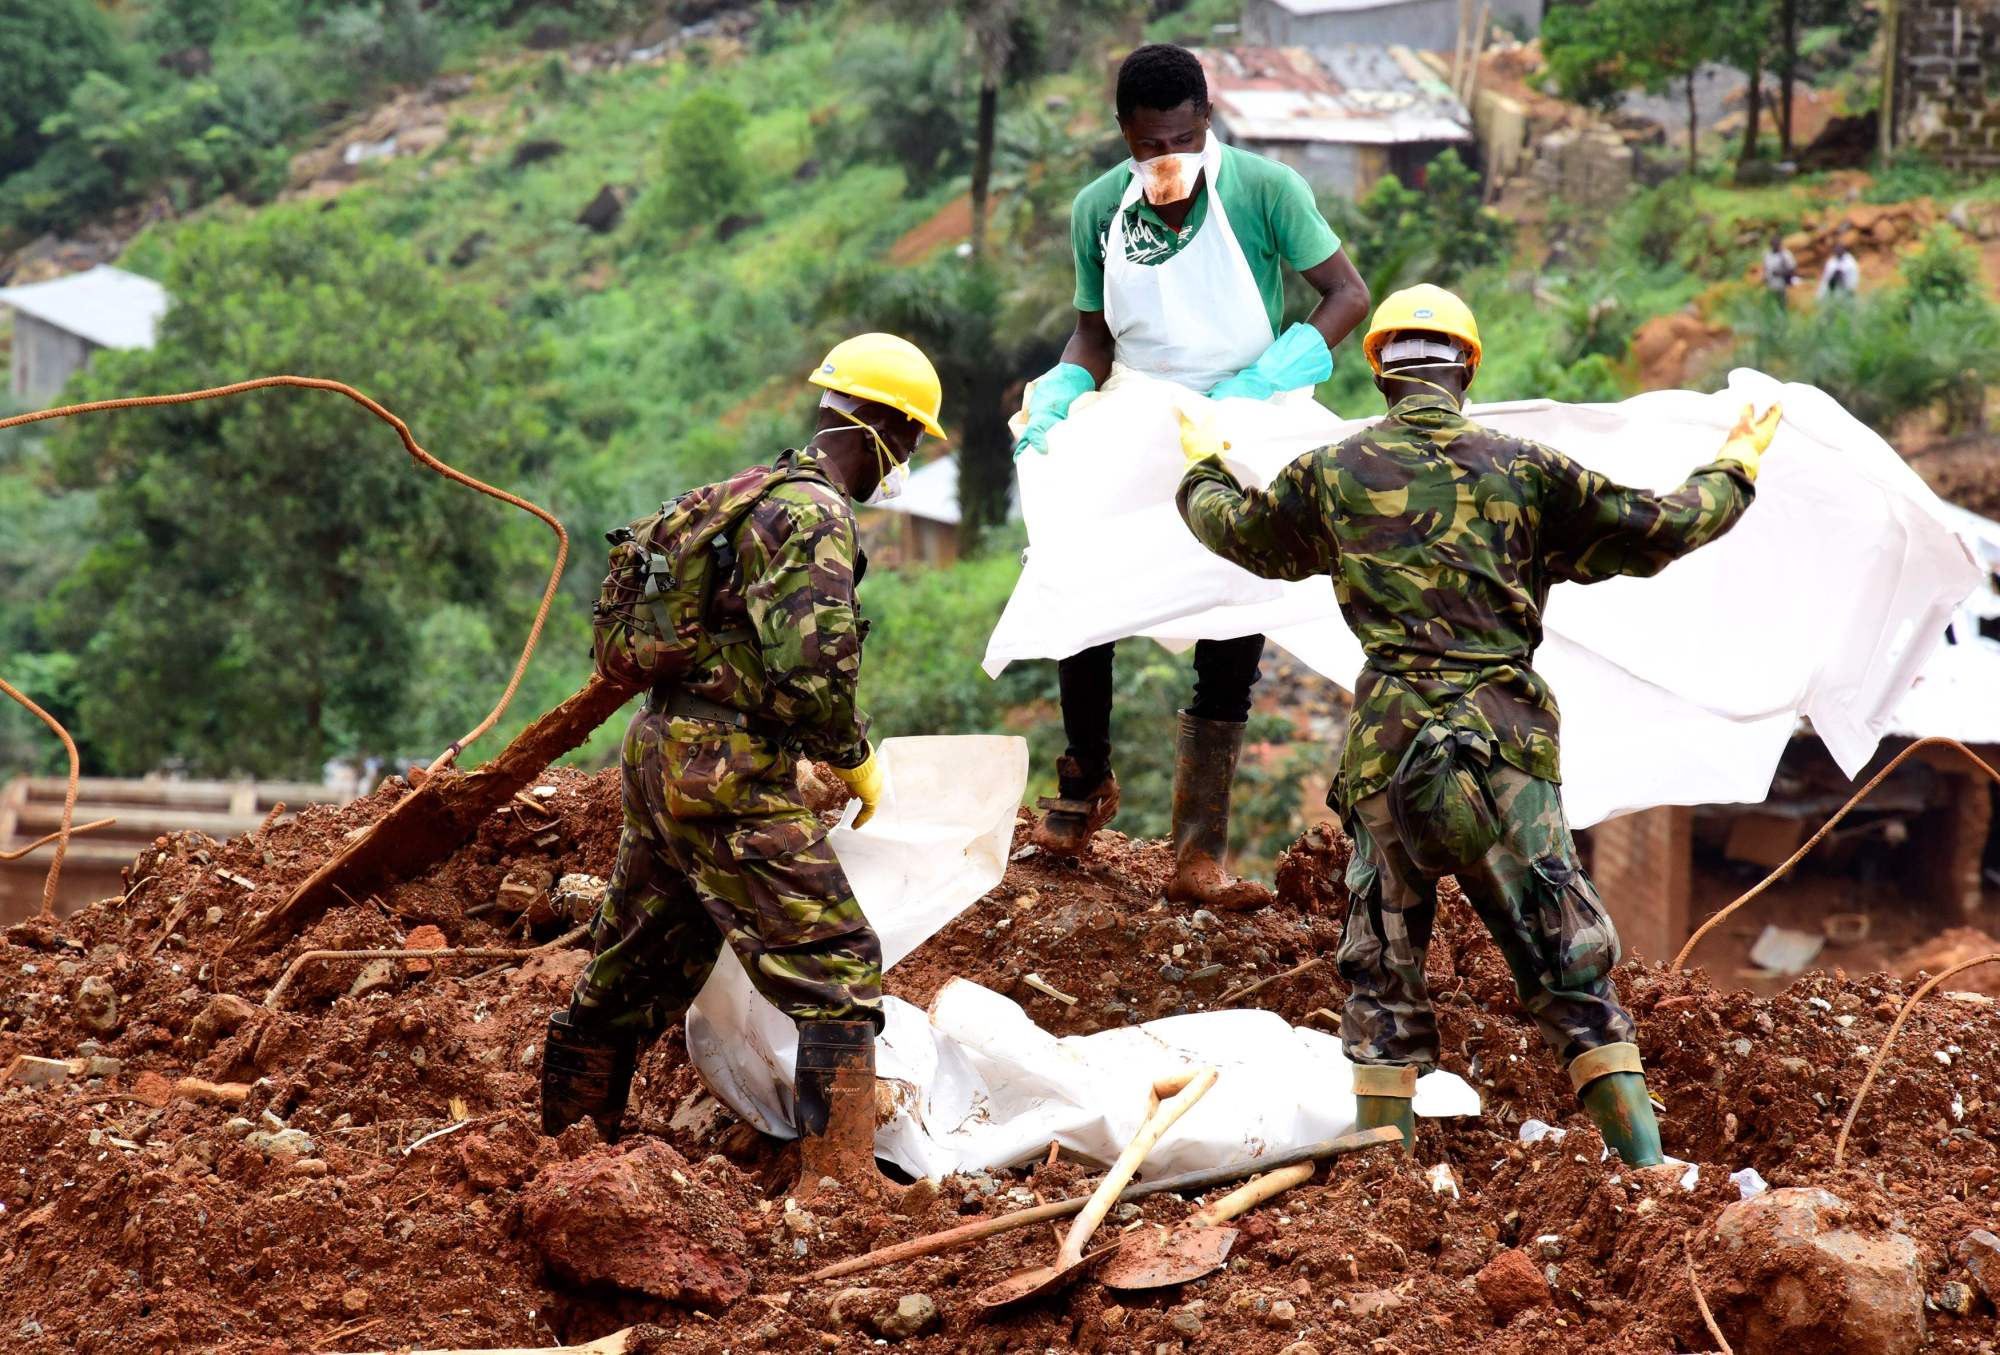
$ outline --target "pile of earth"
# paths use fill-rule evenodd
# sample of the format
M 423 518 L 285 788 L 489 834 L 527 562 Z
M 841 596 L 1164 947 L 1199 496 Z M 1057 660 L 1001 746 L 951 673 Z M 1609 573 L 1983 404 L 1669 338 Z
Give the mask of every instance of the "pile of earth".
M 839 1350 L 888 1341 L 916 1350 L 1336 1352 L 1660 1352 L 1716 1349 L 1694 1300 L 1689 1266 L 1736 1351 L 1993 1350 L 2000 1271 L 1993 1188 L 2000 1175 L 2000 1019 L 1990 998 L 1937 996 L 1911 1016 L 1859 1118 L 1842 1170 L 1832 1164 L 1839 1125 L 1911 982 L 1813 973 L 1774 1000 L 1714 989 L 1705 976 L 1627 964 L 1617 977 L 1639 1024 L 1669 1151 L 1702 1167 L 1691 1190 L 1675 1169 L 1635 1173 L 1607 1161 L 1555 1060 L 1517 1008 L 1502 960 L 1448 887 L 1427 972 L 1440 1012 L 1445 1063 L 1482 1090 L 1484 1116 L 1423 1123 L 1414 1160 L 1380 1150 L 1342 1160 L 1249 1217 L 1227 1267 L 1183 1289 L 1120 1298 L 1089 1281 L 1037 1306 L 986 1319 L 972 1297 L 991 1278 L 1053 1254 L 1049 1231 L 1035 1228 L 844 1281 L 808 1282 L 813 1268 L 886 1243 L 1089 1188 L 1093 1169 L 1061 1158 L 917 1188 L 887 1211 L 842 1196 L 808 1209 L 786 1198 L 797 1154 L 740 1123 L 699 1084 L 674 1032 L 643 1060 L 628 1137 L 607 1148 L 587 1126 L 547 1140 L 535 1131 L 540 1031 L 584 959 L 570 918 L 540 904 L 541 882 L 609 874 L 618 822 L 616 776 L 558 770 L 426 877 L 341 905 L 299 935 L 244 942 L 247 926 L 402 793 L 401 785 L 222 844 L 192 835 L 160 840 L 132 864 L 127 890 L 49 928 L 15 927 L 0 947 L 0 1068 L 29 1055 L 0 1093 L 0 1349 L 285 1352 L 557 1345 L 634 1327 L 640 1348 L 693 1352 Z M 1160 903 L 1166 850 L 1112 835 L 1082 864 L 1018 850 L 1004 882 L 890 974 L 889 990 L 922 1005 L 955 976 L 1010 994 L 1049 1030 L 1072 1034 L 1239 1002 L 1326 1026 L 1345 992 L 1331 962 L 1348 906 L 1338 883 L 1346 842 L 1320 827 L 1284 858 L 1277 906 L 1251 915 L 1192 912 Z M 438 945 L 548 948 L 520 958 L 308 962 L 268 1005 L 273 986 L 303 951 Z M 1189 1204 L 1162 1196 L 1113 1216 L 1112 1230 L 1182 1217 Z M 1746 1166 L 1780 1189 L 1742 1205 L 1729 1173 Z M 1537 1118 L 1567 1132 L 1524 1143 L 1520 1127 Z M 1325 957 L 1244 997 L 1236 990 Z

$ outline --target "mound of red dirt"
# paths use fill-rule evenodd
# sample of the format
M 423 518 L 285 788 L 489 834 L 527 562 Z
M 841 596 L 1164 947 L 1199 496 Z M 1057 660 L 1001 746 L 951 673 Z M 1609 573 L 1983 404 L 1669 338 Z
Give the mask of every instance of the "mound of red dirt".
M 652 1351 L 838 1350 L 890 1339 L 920 1352 L 1073 1349 L 1097 1351 L 1658 1353 L 1713 1349 L 1690 1289 L 1688 1257 L 1736 1350 L 1842 1351 L 1842 1318 L 1778 1332 L 1769 1298 L 1791 1276 L 1825 1295 L 1826 1274 L 1774 1252 L 1769 1231 L 1717 1229 L 1739 1192 L 1728 1173 L 1752 1166 L 1775 1187 L 1824 1188 L 1840 1201 L 1826 1228 L 1914 1255 L 1924 1350 L 1990 1349 L 2000 1332 L 1978 1276 L 2000 1271 L 1967 1237 L 1997 1224 L 2000 1028 L 1991 1002 L 1936 997 L 1909 1020 L 1835 1170 L 1834 1136 L 1911 981 L 1811 974 L 1771 1001 L 1714 989 L 1705 977 L 1627 964 L 1617 977 L 1639 1024 L 1669 1152 L 1701 1166 L 1690 1190 L 1677 1171 L 1630 1172 L 1609 1161 L 1556 1063 L 1516 1007 L 1505 964 L 1449 888 L 1426 973 L 1439 1004 L 1446 1064 L 1482 1090 L 1481 1118 L 1422 1123 L 1414 1160 L 1379 1151 L 1342 1160 L 1248 1217 L 1226 1267 L 1183 1289 L 1120 1297 L 1088 1281 L 1046 1302 L 987 1320 L 971 1298 L 988 1281 L 1053 1254 L 1048 1230 L 1032 1229 L 844 1281 L 808 1283 L 811 1269 L 866 1249 L 1090 1187 L 1093 1170 L 1062 1159 L 915 1191 L 891 1213 L 843 1200 L 803 1210 L 780 1194 L 795 1164 L 705 1093 L 673 1033 L 643 1060 L 627 1140 L 607 1149 L 587 1126 L 545 1140 L 534 1115 L 541 1028 L 584 958 L 577 941 L 513 959 L 310 962 L 268 1003 L 278 978 L 307 949 L 401 949 L 425 925 L 451 945 L 522 949 L 566 936 L 574 919 L 492 907 L 502 881 L 609 874 L 618 822 L 616 776 L 551 771 L 539 803 L 498 814 L 471 844 L 424 878 L 341 905 L 301 935 L 234 945 L 245 925 L 390 804 L 400 788 L 230 842 L 165 838 L 133 863 L 127 891 L 46 931 L 17 927 L 0 947 L 0 1066 L 35 1058 L 0 1095 L 0 1350 L 280 1352 L 551 1345 L 636 1327 Z M 1109 835 L 1082 864 L 1019 851 L 1004 882 L 891 973 L 890 991 L 921 1005 L 956 975 L 1010 994 L 1049 1030 L 1070 1034 L 1245 1001 L 1327 1028 L 1345 992 L 1330 960 L 1345 920 L 1344 839 L 1321 828 L 1280 863 L 1277 907 L 1225 916 L 1164 905 L 1166 849 Z M 1106 1227 L 1184 1217 L 1188 1203 L 1154 1197 Z M 1323 962 L 1240 997 L 1240 990 L 1322 956 Z M 1523 1143 L 1531 1118 L 1567 1131 Z M 1074 1005 L 1026 985 L 1030 972 Z

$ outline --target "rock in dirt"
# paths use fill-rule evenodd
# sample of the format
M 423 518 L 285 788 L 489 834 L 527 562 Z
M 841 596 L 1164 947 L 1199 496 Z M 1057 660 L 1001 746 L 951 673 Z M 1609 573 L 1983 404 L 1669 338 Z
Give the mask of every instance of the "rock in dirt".
M 261 1130 L 245 1135 L 245 1144 L 264 1153 L 268 1156 L 287 1159 L 297 1159 L 311 1156 L 316 1150 L 315 1141 L 304 1131 L 293 1127 L 275 1131 Z
M 1504 1325 L 1521 1312 L 1550 1301 L 1550 1291 L 1543 1276 L 1525 1251 L 1513 1249 L 1501 1253 L 1476 1274 L 1475 1285 L 1497 1323 Z
M 351 998 L 360 998 L 375 992 L 394 988 L 397 980 L 397 969 L 393 960 L 378 958 L 364 964 L 346 994 Z
M 1985 1229 L 1978 1229 L 1971 1232 L 1956 1245 L 1953 1252 L 1954 1258 L 1968 1270 L 1974 1283 L 1990 1303 L 2000 1306 L 2000 1237 Z
M 1730 1310 L 1743 1331 L 1740 1355 L 1785 1355 L 1812 1344 L 1879 1355 L 1910 1355 L 1924 1342 L 1923 1289 L 1919 1280 L 1916 1243 L 1902 1233 L 1865 1234 L 1845 1226 L 1849 1206 L 1840 1198 L 1820 1188 L 1781 1188 L 1724 1208 L 1713 1232 L 1731 1259 L 1728 1276 L 1709 1297 L 1712 1304 Z
M 100 1033 L 111 1033 L 119 1024 L 118 1002 L 117 995 L 110 982 L 97 974 L 82 979 L 75 996 L 74 1007 L 79 1020 L 87 1027 Z
M 58 1085 L 68 1080 L 71 1070 L 67 1061 L 27 1055 L 17 1055 L 9 1064 L 4 1074 L 0 1076 L 0 1083 L 38 1088 Z
M 191 1023 L 188 1039 L 197 1050 L 206 1050 L 222 1037 L 233 1034 L 255 1016 L 258 1009 L 246 999 L 234 994 L 215 994 Z
M 904 1294 L 893 1308 L 884 1309 L 871 1316 L 870 1325 L 880 1337 L 891 1341 L 900 1341 L 920 1335 L 934 1327 L 939 1321 L 939 1313 L 936 1305 L 925 1293 Z
M 408 951 L 420 951 L 446 948 L 449 942 L 442 930 L 433 924 L 422 924 L 412 929 L 404 941 L 404 949 Z M 414 975 L 428 974 L 435 968 L 435 961 L 429 958 L 417 957 L 403 961 L 405 972 Z
M 527 1234 L 552 1270 L 577 1283 L 611 1285 L 694 1307 L 722 1310 L 749 1291 L 750 1275 L 742 1260 L 749 1250 L 733 1209 L 721 1194 L 702 1184 L 684 1159 L 669 1146 L 649 1139 L 597 1151 L 542 1171 L 524 1196 L 523 1217 Z

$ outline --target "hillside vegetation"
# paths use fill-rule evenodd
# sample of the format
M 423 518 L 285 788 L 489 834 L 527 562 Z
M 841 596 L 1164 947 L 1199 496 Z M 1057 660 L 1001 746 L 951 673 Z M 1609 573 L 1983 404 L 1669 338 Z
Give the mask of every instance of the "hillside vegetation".
M 491 747 L 582 681 L 603 530 L 803 436 L 813 398 L 800 379 L 832 342 L 862 327 L 903 331 L 936 355 L 982 551 L 950 570 L 875 574 L 864 695 L 883 735 L 1009 728 L 1030 734 L 1044 770 L 1057 743 L 1053 665 L 1025 665 L 990 683 L 974 663 L 1014 577 L 1005 417 L 1069 332 L 1068 198 L 1120 155 L 1103 75 L 1117 49 L 1146 38 L 1206 41 L 1234 4 L 943 5 L 921 15 L 898 3 L 655 6 L 622 0 L 323 3 L 157 0 L 104 13 L 86 0 L 0 0 L 0 49 L 31 54 L 0 91 L 0 249 L 52 232 L 137 231 L 119 264 L 161 280 L 177 300 L 154 351 L 106 356 L 65 395 L 77 399 L 192 388 L 281 370 L 340 378 L 385 402 L 444 460 L 547 505 L 566 522 L 574 544 L 563 595 L 528 678 Z M 68 721 L 95 772 L 314 775 L 325 758 L 431 756 L 477 720 L 503 685 L 547 570 L 553 542 L 537 523 L 410 466 L 387 429 L 336 397 L 289 391 L 0 436 L 0 671 Z M 1323 203 L 1375 293 L 1424 277 L 1462 287 L 1488 335 L 1481 397 L 1616 400 L 1642 384 L 1631 341 L 1645 321 L 1692 305 L 1740 334 L 1742 359 L 1825 385 L 1887 431 L 1910 417 L 1975 428 L 2000 365 L 1990 285 L 1952 226 L 1939 225 L 1908 275 L 1845 315 L 1768 314 L 1747 274 L 1766 237 L 1853 190 L 1829 175 L 1746 191 L 1705 167 L 1596 218 L 1555 205 L 1530 234 L 1482 209 L 1478 174 L 1450 159 L 1421 194 L 1388 180 L 1356 202 Z M 1120 765 L 1133 832 L 1164 828 L 1171 712 L 1188 690 L 1183 661 L 1132 643 L 1120 664 Z M 962 247 L 984 84 L 995 92 L 990 224 L 976 255 Z M 1250 786 L 1246 841 L 1289 821 L 1306 751 Z M 12 707 L 0 712 L 0 769 L 57 765 L 47 733 Z M 1367 413 L 1378 401 L 1352 342 L 1321 396 L 1344 413 Z M 2000 199 L 1990 186 L 1924 171 L 1891 190 L 1951 203 Z M 341 149 L 400 132 L 398 153 L 345 166 Z M 579 756 L 602 761 L 616 739 L 607 729 Z

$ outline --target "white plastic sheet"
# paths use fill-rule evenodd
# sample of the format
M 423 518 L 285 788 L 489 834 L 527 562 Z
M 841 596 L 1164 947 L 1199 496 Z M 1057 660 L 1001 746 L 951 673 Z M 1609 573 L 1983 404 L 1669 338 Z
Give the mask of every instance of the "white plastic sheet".
M 1802 714 L 1850 776 L 1861 771 L 1956 605 L 1982 581 L 1971 551 L 1946 522 L 1940 502 L 1887 444 L 1821 391 L 1740 368 L 1722 393 L 1653 392 L 1616 405 L 1571 406 L 1542 401 L 1471 407 L 1468 414 L 1490 427 L 1542 441 L 1623 483 L 1667 490 L 1712 456 L 1744 403 L 1784 402 L 1785 418 L 1763 465 L 1756 502 L 1732 532 L 1651 578 L 1556 586 L 1546 611 L 1546 640 L 1536 660 L 1564 710 L 1565 805 L 1575 826 L 1655 805 L 1759 801 Z M 985 668 L 994 675 L 1017 658 L 1058 658 L 1108 640 L 1144 634 L 1172 647 L 1262 631 L 1317 671 L 1351 690 L 1362 659 L 1323 578 L 1283 585 L 1257 579 L 1208 555 L 1181 525 L 1171 498 L 1182 468 L 1174 406 L 1205 406 L 1232 445 L 1229 464 L 1245 482 L 1261 485 L 1297 455 L 1364 427 L 1293 397 L 1270 403 L 1216 401 L 1122 370 L 1050 434 L 1049 451 L 1018 463 L 1030 545 L 1016 592 L 989 643 Z
M 877 1134 L 877 1153 L 918 1175 L 1010 1165 L 1044 1152 L 1052 1141 L 1097 1162 L 1114 1159 L 1140 1126 L 1152 1081 L 1189 1063 L 1213 1063 L 1222 1071 L 1217 1086 L 1175 1126 L 1147 1160 L 1148 1174 L 1190 1170 L 1311 1143 L 1349 1131 L 1355 1120 L 1350 1071 L 1335 1038 L 1254 1009 L 1195 1014 L 1082 1037 L 1056 1038 L 1041 1030 L 1013 1001 L 962 979 L 946 986 L 930 1014 L 892 997 L 886 1001 L 887 1026 L 877 1048 L 878 1072 L 893 1091 L 897 1113 Z M 890 738 L 878 748 L 888 777 L 884 802 L 866 830 L 836 829 L 831 840 L 892 966 L 1000 882 L 1027 773 L 1027 745 L 1016 737 Z M 758 996 L 733 954 L 726 951 L 688 1015 L 687 1036 L 692 1061 L 710 1088 L 746 1120 L 770 1134 L 794 1133 L 791 1078 L 797 1038 L 794 1024 Z M 1476 1114 L 1478 1096 L 1454 1075 L 1436 1072 L 1419 1083 L 1416 1110 L 1421 1115 Z

